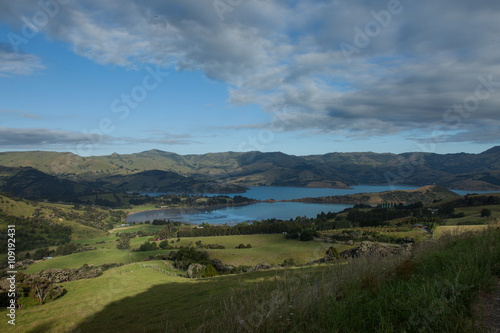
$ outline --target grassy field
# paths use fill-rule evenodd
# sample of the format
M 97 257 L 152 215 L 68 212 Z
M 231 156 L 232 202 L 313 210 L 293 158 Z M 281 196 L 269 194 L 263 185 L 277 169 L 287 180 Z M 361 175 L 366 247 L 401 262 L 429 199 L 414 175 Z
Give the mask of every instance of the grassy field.
M 457 235 L 465 233 L 471 231 L 481 231 L 486 229 L 489 227 L 486 225 L 464 225 L 458 226 L 454 225 L 450 225 L 448 226 L 438 226 L 434 232 L 434 236 L 435 238 L 439 238 L 444 235 Z
M 203 244 L 219 244 L 225 246 L 225 249 L 202 249 L 208 252 L 211 258 L 219 259 L 225 264 L 237 266 L 244 265 L 253 266 L 260 263 L 275 264 L 282 264 L 285 259 L 292 259 L 298 264 L 303 264 L 323 257 L 328 248 L 334 244 L 315 241 L 303 242 L 296 240 L 287 240 L 281 235 L 240 235 L 236 236 L 196 237 L 182 238 L 180 242 L 173 241 L 175 246 L 195 246 L 196 241 L 201 240 Z M 45 269 L 54 268 L 79 268 L 85 264 L 96 265 L 107 263 L 130 263 L 139 261 L 159 253 L 164 254 L 173 250 L 162 250 L 142 252 L 116 250 L 116 237 L 109 236 L 83 241 L 82 244 L 97 247 L 97 250 L 88 251 L 64 256 L 59 256 L 28 266 L 27 273 L 35 273 Z M 131 248 L 137 248 L 151 237 L 138 237 L 131 240 Z M 340 244 L 335 244 L 336 249 L 340 252 L 350 247 Z M 239 244 L 251 244 L 253 248 L 235 249 Z M 95 244 L 103 241 L 107 243 Z
M 132 263 L 106 271 L 98 278 L 63 283 L 68 292 L 65 296 L 41 306 L 18 310 L 15 330 L 7 326 L 6 320 L 0 321 L 0 331 L 27 332 L 186 332 L 330 332 L 338 331 L 353 332 L 370 331 L 397 332 L 401 331 L 450 332 L 470 332 L 473 327 L 471 308 L 480 292 L 490 290 L 494 284 L 494 274 L 500 274 L 497 263 L 500 258 L 500 231 L 492 231 L 482 235 L 471 235 L 455 238 L 444 237 L 442 242 L 430 244 L 416 252 L 409 261 L 391 257 L 353 261 L 346 265 L 315 265 L 292 269 L 269 270 L 239 275 L 230 275 L 198 280 L 184 278 L 162 261 L 151 261 L 143 264 Z M 147 266 L 155 265 L 167 273 L 160 272 Z M 5 318 L 5 310 L 1 309 L 0 315 Z
M 99 249 L 96 250 L 84 252 L 63 256 L 59 256 L 30 265 L 25 271 L 27 273 L 36 273 L 42 270 L 53 268 L 79 268 L 85 264 L 92 265 L 99 265 L 109 263 L 122 263 L 126 264 L 140 261 L 149 256 L 158 253 L 165 253 L 168 251 L 140 252 L 130 252 L 113 249 Z
M 478 224 L 487 224 L 496 218 L 500 218 L 500 205 L 490 205 L 486 206 L 461 207 L 455 208 L 455 214 L 462 212 L 466 215 L 461 218 L 448 219 L 444 222 L 448 225 L 463 225 L 467 224 L 471 225 Z M 481 211 L 486 208 L 491 211 L 491 217 L 481 217 Z
M 174 275 L 165 274 L 151 268 L 145 268 L 136 263 L 116 268 L 105 272 L 99 278 L 62 283 L 68 292 L 65 296 L 45 305 L 17 311 L 16 332 L 75 332 L 79 329 L 83 332 L 164 332 L 167 325 L 178 327 L 185 326 L 195 327 L 203 324 L 206 319 L 212 320 L 220 311 L 221 302 L 229 295 L 231 289 L 247 286 L 274 278 L 277 274 L 282 275 L 284 271 L 266 271 L 237 275 L 222 276 L 209 279 L 195 280 L 174 276 L 178 273 L 162 262 L 151 261 L 144 264 L 158 266 Z M 1 320 L 0 331 L 7 332 L 6 320 Z M 311 272 L 318 268 L 311 267 L 297 271 Z M 4 316 L 5 311 L 1 310 L 0 315 Z
M 350 247 L 340 244 L 334 244 L 315 241 L 304 242 L 297 240 L 289 240 L 284 238 L 283 235 L 236 235 L 234 236 L 202 237 L 182 238 L 179 243 L 175 242 L 174 245 L 182 245 L 186 246 L 190 244 L 195 245 L 196 241 L 201 240 L 203 244 L 213 244 L 217 243 L 226 247 L 226 249 L 206 250 L 212 257 L 218 259 L 227 264 L 236 266 L 243 265 L 255 265 L 260 263 L 275 264 L 281 264 L 286 259 L 294 259 L 295 263 L 304 264 L 323 257 L 330 246 L 334 245 L 340 253 Z M 234 248 L 240 244 L 250 244 L 253 248 L 237 249 Z

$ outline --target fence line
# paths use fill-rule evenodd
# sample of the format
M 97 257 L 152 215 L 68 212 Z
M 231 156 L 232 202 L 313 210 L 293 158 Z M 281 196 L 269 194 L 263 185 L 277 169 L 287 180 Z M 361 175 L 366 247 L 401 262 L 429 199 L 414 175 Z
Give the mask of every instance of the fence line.
M 157 265 L 149 265 L 141 263 L 137 263 L 138 266 L 144 268 L 152 268 L 164 274 L 171 276 L 182 276 L 178 274 L 177 273 L 166 270 L 161 268 Z

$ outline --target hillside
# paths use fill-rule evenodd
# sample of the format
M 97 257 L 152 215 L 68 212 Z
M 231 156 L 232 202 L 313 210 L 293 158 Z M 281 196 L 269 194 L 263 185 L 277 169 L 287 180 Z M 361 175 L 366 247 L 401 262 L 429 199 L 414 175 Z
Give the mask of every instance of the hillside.
M 332 196 L 313 198 L 306 198 L 293 200 L 291 201 L 298 202 L 325 203 L 339 203 L 362 204 L 373 204 L 396 203 L 401 203 L 405 204 L 417 202 L 421 202 L 425 204 L 429 204 L 436 200 L 436 201 L 460 197 L 459 195 L 443 187 L 434 185 L 432 186 L 426 186 L 411 190 L 403 190 L 389 191 L 374 193 L 362 193 L 340 196 Z
M 240 193 L 245 192 L 246 188 L 238 185 L 221 183 L 215 183 L 206 177 L 198 179 L 173 172 L 154 170 L 150 170 L 129 174 L 106 175 L 92 180 L 86 180 L 79 177 L 71 177 L 67 179 L 60 175 L 50 175 L 31 167 L 6 167 L 0 166 L 0 192 L 11 193 L 16 196 L 32 199 L 72 200 L 85 195 L 102 192 L 151 191 L 170 192 L 207 193 L 211 192 L 226 193 Z
M 28 198 L 57 198 L 80 195 L 92 192 L 91 186 L 84 184 L 80 184 L 70 180 L 47 174 L 31 167 L 14 167 L 12 168 L 0 166 L 0 192 L 11 193 L 17 196 Z
M 30 166 L 40 171 L 80 183 L 91 182 L 107 182 L 109 177 L 130 176 L 146 171 L 155 170 L 171 172 L 200 181 L 207 181 L 217 184 L 216 187 L 227 183 L 244 186 L 289 186 L 312 187 L 332 187 L 345 188 L 352 185 L 401 184 L 420 186 L 433 184 L 455 189 L 480 190 L 500 190 L 500 147 L 494 147 L 479 154 L 465 154 L 406 153 L 402 154 L 381 153 L 331 153 L 322 155 L 296 156 L 278 153 L 247 152 L 243 153 L 231 152 L 196 155 L 182 155 L 156 150 L 152 150 L 134 154 L 113 154 L 106 156 L 80 157 L 70 153 L 40 152 L 10 152 L 0 153 L 0 165 L 8 167 Z

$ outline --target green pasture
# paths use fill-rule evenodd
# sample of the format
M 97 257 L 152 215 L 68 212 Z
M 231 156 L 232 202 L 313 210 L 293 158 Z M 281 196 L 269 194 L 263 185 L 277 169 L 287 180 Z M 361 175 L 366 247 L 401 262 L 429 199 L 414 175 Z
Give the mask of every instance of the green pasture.
M 461 218 L 448 219 L 444 222 L 448 225 L 460 225 L 467 224 L 471 225 L 476 224 L 487 224 L 496 218 L 500 218 L 500 205 L 488 205 L 484 206 L 480 206 L 462 207 L 455 208 L 455 214 L 462 212 L 466 215 Z M 491 217 L 481 217 L 481 212 L 483 209 L 487 209 L 491 211 Z
M 16 328 L 7 327 L 6 319 L 0 322 L 0 331 L 25 332 L 83 332 L 164 332 L 166 326 L 183 327 L 197 327 L 207 319 L 213 319 L 220 311 L 221 302 L 228 296 L 231 290 L 251 285 L 258 282 L 271 281 L 278 275 L 286 274 L 285 270 L 273 270 L 250 273 L 242 275 L 231 275 L 199 280 L 189 279 L 177 276 L 178 272 L 160 261 L 151 261 L 140 265 L 151 266 L 155 265 L 170 273 L 169 275 L 149 267 L 143 268 L 136 262 L 106 271 L 101 277 L 62 283 L 68 294 L 56 300 L 40 306 L 17 310 Z M 316 266 L 292 271 L 300 272 L 314 272 Z M 5 310 L 1 310 L 0 315 L 5 318 Z
M 120 250 L 116 249 L 100 249 L 63 256 L 58 256 L 51 259 L 44 260 L 31 265 L 24 271 L 27 273 L 36 273 L 42 270 L 53 268 L 57 268 L 61 269 L 65 268 L 69 268 L 73 269 L 81 267 L 85 264 L 92 265 L 100 265 L 108 263 L 122 263 L 126 264 L 141 261 L 147 257 L 159 253 L 166 253 L 167 251 L 138 252 L 124 251 Z

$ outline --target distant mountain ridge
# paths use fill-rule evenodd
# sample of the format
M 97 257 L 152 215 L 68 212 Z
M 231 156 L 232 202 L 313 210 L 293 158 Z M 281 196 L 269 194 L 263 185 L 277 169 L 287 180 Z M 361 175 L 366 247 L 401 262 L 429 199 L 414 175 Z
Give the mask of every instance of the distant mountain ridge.
M 157 150 L 151 150 L 133 154 L 113 154 L 105 156 L 81 157 L 71 153 L 45 152 L 8 152 L 0 153 L 0 166 L 9 167 L 29 167 L 50 175 L 79 184 L 107 184 L 108 188 L 125 189 L 155 185 L 155 173 L 140 174 L 149 171 L 161 171 L 171 173 L 162 175 L 174 182 L 177 175 L 190 178 L 191 187 L 198 183 L 197 188 L 208 187 L 215 192 L 223 186 L 285 186 L 346 188 L 355 185 L 401 184 L 418 186 L 431 185 L 439 185 L 447 188 L 473 190 L 500 190 L 500 145 L 478 154 L 459 153 L 449 154 L 423 153 L 419 152 L 398 154 L 365 152 L 349 153 L 330 153 L 322 155 L 295 156 L 282 153 L 242 152 L 209 153 L 200 155 L 183 155 Z M 164 180 L 161 187 L 168 188 L 172 183 Z

